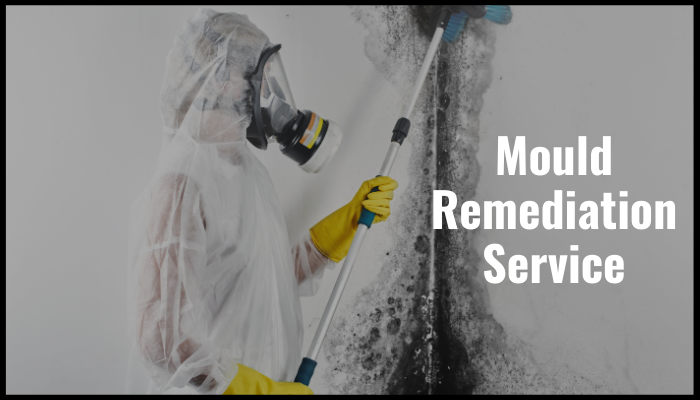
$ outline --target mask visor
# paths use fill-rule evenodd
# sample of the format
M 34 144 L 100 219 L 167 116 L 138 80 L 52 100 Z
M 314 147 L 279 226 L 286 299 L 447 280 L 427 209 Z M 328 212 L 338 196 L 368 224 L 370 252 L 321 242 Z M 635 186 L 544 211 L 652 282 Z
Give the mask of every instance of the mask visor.
M 261 114 L 266 131 L 265 134 L 271 139 L 285 132 L 293 123 L 297 117 L 297 108 L 293 98 L 279 52 L 276 52 L 270 56 L 265 65 L 262 76 L 260 91 L 260 106 Z

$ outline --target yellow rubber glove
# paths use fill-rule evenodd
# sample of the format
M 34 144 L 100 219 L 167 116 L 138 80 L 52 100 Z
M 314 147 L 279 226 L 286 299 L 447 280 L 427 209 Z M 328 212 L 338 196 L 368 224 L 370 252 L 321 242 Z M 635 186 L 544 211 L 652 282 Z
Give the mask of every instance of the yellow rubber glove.
M 390 201 L 393 197 L 393 190 L 398 187 L 398 183 L 390 177 L 380 176 L 364 182 L 351 201 L 322 220 L 310 229 L 311 237 L 317 249 L 331 260 L 338 262 L 345 258 L 348 252 L 358 225 L 358 221 L 363 207 L 376 214 L 373 223 L 385 221 L 390 214 Z M 371 193 L 369 192 L 378 185 L 379 191 Z
M 227 389 L 223 394 L 225 395 L 240 394 L 301 394 L 310 395 L 314 394 L 312 390 L 302 383 L 290 382 L 276 382 L 255 370 L 238 363 L 238 373 L 232 381 Z

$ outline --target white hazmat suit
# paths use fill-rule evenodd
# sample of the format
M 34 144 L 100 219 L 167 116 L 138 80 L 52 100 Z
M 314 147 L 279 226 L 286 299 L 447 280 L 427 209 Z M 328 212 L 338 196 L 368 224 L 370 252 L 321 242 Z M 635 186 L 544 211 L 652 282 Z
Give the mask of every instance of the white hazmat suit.
M 237 363 L 248 366 L 277 381 L 292 381 L 301 361 L 302 322 L 299 293 L 313 294 L 325 265 L 334 264 L 318 251 L 307 234 L 297 246 L 290 246 L 284 219 L 273 185 L 265 168 L 248 148 L 245 131 L 251 120 L 251 85 L 247 79 L 256 67 L 261 52 L 270 45 L 267 36 L 242 15 L 201 9 L 185 25 L 169 53 L 161 98 L 164 132 L 156 174 L 133 205 L 129 241 L 129 336 L 133 345 L 127 389 L 131 392 L 179 392 L 222 393 L 237 373 Z

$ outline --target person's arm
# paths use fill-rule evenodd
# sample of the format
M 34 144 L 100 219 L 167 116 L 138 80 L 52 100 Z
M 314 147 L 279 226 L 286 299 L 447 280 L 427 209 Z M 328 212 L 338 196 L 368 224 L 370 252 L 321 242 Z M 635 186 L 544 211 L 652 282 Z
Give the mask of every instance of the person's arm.
M 151 206 L 147 215 L 147 227 L 138 268 L 136 297 L 137 303 L 137 339 L 140 354 L 152 378 L 163 391 L 171 387 L 191 386 L 201 393 L 246 394 L 314 394 L 309 388 L 301 383 L 287 382 L 276 382 L 255 370 L 239 363 L 224 349 L 220 349 L 210 341 L 206 329 L 206 321 L 200 320 L 207 313 L 206 306 L 201 304 L 202 297 L 198 292 L 198 277 L 206 267 L 205 238 L 206 224 L 199 191 L 195 183 L 182 174 L 173 174 L 161 178 L 150 199 Z
M 205 230 L 206 224 L 197 186 L 183 174 L 172 174 L 161 177 L 151 194 L 142 253 L 139 258 L 137 281 L 137 339 L 140 353 L 153 378 L 161 382 L 170 382 L 171 378 L 186 361 L 202 347 L 202 341 L 190 336 L 181 329 L 181 322 L 188 317 L 182 313 L 191 303 L 185 277 L 196 277 L 196 272 L 206 265 L 206 256 L 204 252 Z M 190 377 L 182 377 L 191 385 L 205 391 L 212 389 L 217 383 L 205 373 L 197 373 Z
M 313 243 L 308 234 L 292 248 L 292 253 L 294 261 L 295 275 L 299 284 L 318 276 L 321 271 L 330 264 L 334 264 L 334 262 L 320 252 Z

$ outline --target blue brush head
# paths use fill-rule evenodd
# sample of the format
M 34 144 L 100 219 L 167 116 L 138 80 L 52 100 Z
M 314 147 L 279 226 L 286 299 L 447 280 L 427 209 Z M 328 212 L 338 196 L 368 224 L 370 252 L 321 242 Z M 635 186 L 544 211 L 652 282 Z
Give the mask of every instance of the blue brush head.
M 459 36 L 464 29 L 470 14 L 475 18 L 484 18 L 492 22 L 499 24 L 509 24 L 512 18 L 512 13 L 509 5 L 487 5 L 485 6 L 443 6 L 443 9 L 447 8 L 454 12 L 461 9 L 466 11 L 462 11 L 451 15 L 442 37 L 443 41 L 450 43 L 454 42 Z
M 468 17 L 465 12 L 461 12 L 456 14 L 452 14 L 448 23 L 443 33 L 442 40 L 448 43 L 452 43 L 461 33 L 465 26 Z
M 507 24 L 511 21 L 512 17 L 512 13 L 510 7 L 506 5 L 485 5 L 486 13 L 484 16 L 484 18 L 495 23 L 502 24 Z

